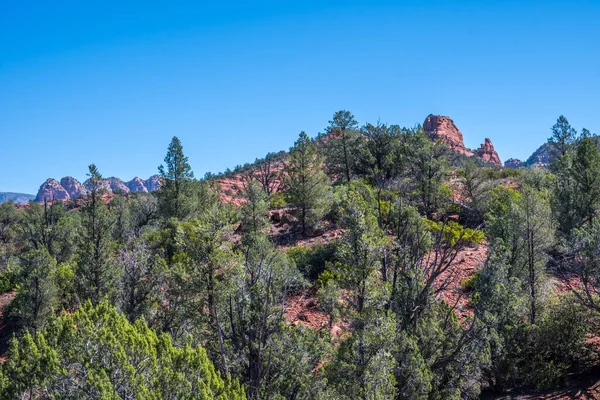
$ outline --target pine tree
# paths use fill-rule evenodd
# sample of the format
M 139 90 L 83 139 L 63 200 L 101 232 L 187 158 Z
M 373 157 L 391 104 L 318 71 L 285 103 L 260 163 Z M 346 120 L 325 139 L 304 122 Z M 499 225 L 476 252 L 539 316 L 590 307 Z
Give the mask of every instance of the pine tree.
M 427 217 L 431 219 L 434 213 L 444 206 L 448 199 L 443 184 L 449 170 L 448 155 L 448 149 L 442 141 L 432 142 L 424 131 L 420 129 L 416 131 L 409 131 L 405 136 L 405 141 L 402 149 L 408 169 L 408 177 L 412 184 L 417 198 Z
M 342 110 L 335 113 L 326 130 L 326 136 L 322 138 L 326 157 L 326 166 L 328 174 L 337 182 L 342 183 L 348 183 L 354 175 L 354 170 L 356 166 L 356 157 L 361 141 L 360 135 L 357 130 L 358 124 L 351 113 L 348 111 Z
M 552 136 L 547 140 L 552 146 L 552 155 L 557 159 L 559 159 L 567 154 L 571 150 L 576 138 L 576 130 L 572 128 L 567 119 L 562 114 L 557 120 L 556 124 L 552 128 Z
M 545 266 L 547 259 L 547 251 L 553 243 L 553 235 L 551 213 L 547 196 L 527 187 L 523 191 L 518 203 L 518 231 L 521 237 L 523 249 L 521 253 L 523 258 L 518 261 L 523 269 L 521 273 L 523 277 L 522 282 L 524 282 L 529 294 L 530 310 L 530 323 L 535 324 L 538 313 L 541 283 L 545 273 Z
M 306 235 L 309 228 L 313 228 L 324 213 L 328 188 L 327 177 L 322 170 L 323 158 L 317 151 L 316 147 L 311 141 L 305 132 L 301 132 L 298 139 L 290 150 L 290 155 L 289 160 L 285 167 L 286 179 L 288 188 L 287 193 L 290 205 L 295 208 L 300 224 L 302 233 Z
M 188 157 L 184 156 L 182 144 L 177 137 L 173 137 L 164 160 L 166 166 L 163 165 L 159 166 L 159 173 L 161 177 L 161 186 L 157 192 L 159 212 L 162 217 L 166 219 L 173 217 L 181 220 L 188 216 L 191 208 L 190 200 L 191 192 L 191 183 L 194 178 L 192 170 L 188 162 Z
M 593 139 L 586 137 L 578 144 L 572 165 L 572 173 L 575 186 L 574 196 L 575 198 L 575 210 L 578 224 L 588 223 L 592 221 L 600 207 L 600 153 L 596 144 Z
M 79 242 L 76 259 L 77 263 L 76 278 L 76 291 L 80 302 L 90 299 L 93 304 L 97 304 L 106 296 L 112 298 L 116 293 L 117 283 L 119 272 L 114 261 L 111 233 L 113 224 L 113 218 L 102 198 L 103 191 L 102 186 L 103 178 L 94 164 L 89 166 L 90 186 L 88 197 L 84 201 L 80 211 L 82 227 L 79 237 Z
M 281 332 L 288 291 L 303 284 L 301 276 L 284 254 L 275 248 L 268 238 L 266 231 L 267 221 L 267 195 L 256 181 L 250 181 L 245 192 L 245 203 L 242 208 L 242 240 L 239 250 L 242 262 L 227 276 L 231 279 L 224 322 L 232 349 L 230 370 L 240 375 L 247 388 L 248 399 L 257 400 L 270 395 L 261 393 L 266 390 L 265 386 L 275 372 L 269 369 L 270 350 L 277 335 Z

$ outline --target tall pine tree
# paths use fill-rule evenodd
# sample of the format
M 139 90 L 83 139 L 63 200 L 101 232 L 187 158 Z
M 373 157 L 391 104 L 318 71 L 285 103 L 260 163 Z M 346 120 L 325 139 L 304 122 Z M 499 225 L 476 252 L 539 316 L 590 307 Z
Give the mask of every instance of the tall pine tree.
M 159 212 L 161 216 L 166 219 L 171 218 L 184 219 L 189 213 L 191 209 L 190 199 L 194 175 L 188 162 L 188 158 L 184 155 L 182 145 L 180 141 L 177 137 L 173 137 L 164 160 L 165 165 L 159 165 L 159 173 L 161 177 L 161 186 L 157 192 Z
M 323 158 L 317 151 L 316 147 L 304 131 L 300 133 L 298 140 L 290 150 L 290 156 L 285 168 L 288 189 L 287 194 L 289 202 L 296 210 L 302 233 L 306 235 L 309 228 L 313 228 L 322 216 L 324 212 L 326 204 L 326 198 L 328 187 L 328 180 L 322 169 Z
M 106 296 L 112 298 L 116 293 L 116 285 L 119 275 L 119 271 L 115 264 L 111 234 L 113 223 L 113 219 L 102 197 L 104 189 L 102 188 L 103 178 L 96 166 L 93 164 L 89 166 L 90 188 L 88 195 L 85 199 L 81 208 L 81 220 L 82 226 L 77 253 L 76 290 L 80 302 L 90 299 L 93 304 L 97 304 Z

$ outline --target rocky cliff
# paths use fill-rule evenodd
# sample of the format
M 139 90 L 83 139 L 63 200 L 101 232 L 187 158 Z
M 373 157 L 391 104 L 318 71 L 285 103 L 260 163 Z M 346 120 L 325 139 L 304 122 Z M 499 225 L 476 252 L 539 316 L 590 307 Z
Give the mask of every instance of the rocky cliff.
M 85 196 L 90 186 L 89 179 L 82 184 L 76 179 L 72 177 L 63 177 L 60 182 L 51 178 L 47 179 L 41 186 L 35 199 L 35 201 L 41 202 L 45 200 L 67 200 Z M 145 181 L 137 177 L 127 183 L 118 178 L 114 177 L 107 178 L 103 180 L 102 188 L 109 192 L 119 193 L 140 192 L 150 192 L 158 189 L 160 182 L 160 176 L 154 175 Z
M 458 129 L 450 117 L 430 114 L 424 121 L 423 128 L 432 140 L 440 140 L 446 144 L 450 149 L 460 154 L 467 156 L 475 156 L 487 162 L 495 165 L 502 166 L 501 161 L 490 139 L 486 137 L 484 142 L 479 149 L 473 150 L 467 148 L 464 144 L 462 132 Z

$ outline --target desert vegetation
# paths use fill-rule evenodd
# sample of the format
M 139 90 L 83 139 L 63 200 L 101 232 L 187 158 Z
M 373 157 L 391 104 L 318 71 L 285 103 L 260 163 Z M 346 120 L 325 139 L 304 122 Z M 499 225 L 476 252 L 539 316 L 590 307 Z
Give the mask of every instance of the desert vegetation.
M 273 153 L 224 173 L 196 177 L 178 138 L 173 136 L 159 170 L 160 186 L 155 192 L 107 193 L 100 166 L 90 165 L 87 188 L 82 198 L 0 205 L 0 287 L 2 291 L 0 397 L 8 399 L 448 399 L 477 398 L 482 393 L 553 389 L 598 367 L 600 307 L 600 142 L 587 130 L 577 133 L 562 115 L 550 131 L 548 164 L 516 169 L 502 168 L 488 140 L 479 150 L 459 149 L 441 138 L 428 135 L 420 124 L 410 128 L 378 123 L 359 124 L 350 111 L 339 111 L 316 138 L 302 131 L 288 152 Z

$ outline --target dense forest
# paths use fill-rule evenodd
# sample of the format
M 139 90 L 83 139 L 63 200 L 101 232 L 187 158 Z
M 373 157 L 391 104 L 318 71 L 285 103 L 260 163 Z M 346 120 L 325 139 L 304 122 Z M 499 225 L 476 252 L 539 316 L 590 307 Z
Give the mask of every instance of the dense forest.
M 600 217 L 600 142 L 589 131 L 576 132 L 562 115 L 552 128 L 548 143 L 553 161 L 545 167 L 504 169 L 452 152 L 442 141 L 433 142 L 420 126 L 408 128 L 380 123 L 359 125 L 350 111 L 338 111 L 324 131 L 313 140 L 303 131 L 288 152 L 274 153 L 228 172 L 196 179 L 178 137 L 173 137 L 160 169 L 161 187 L 154 193 L 105 193 L 101 172 L 94 164 L 89 167 L 90 189 L 83 199 L 16 205 L 10 202 L 0 204 L 0 285 L 3 308 L 0 339 L 0 399 L 475 399 L 482 393 L 551 389 L 565 384 L 571 377 L 587 373 L 600 364 Z M 319 326 L 307 322 L 309 311 L 321 319 Z M 305 307 L 290 319 L 290 307 Z M 476 262 L 466 275 L 460 265 Z M 224 188 L 222 182 L 228 178 L 239 183 Z

